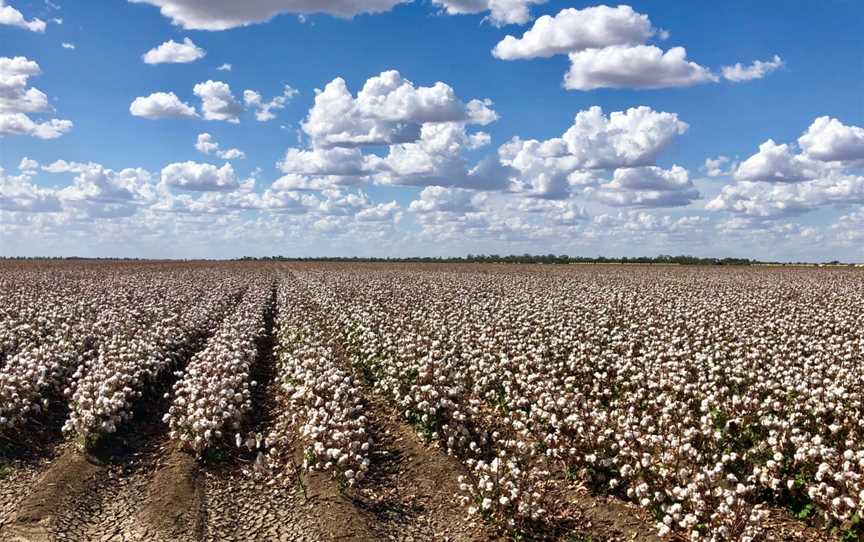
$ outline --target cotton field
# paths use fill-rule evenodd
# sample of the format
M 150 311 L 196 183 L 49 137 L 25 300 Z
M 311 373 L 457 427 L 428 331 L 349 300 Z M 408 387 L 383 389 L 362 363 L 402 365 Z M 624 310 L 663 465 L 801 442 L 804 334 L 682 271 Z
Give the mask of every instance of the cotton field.
M 9 262 L 0 264 L 0 481 L 0 540 L 92 540 L 106 533 L 118 540 L 688 540 L 693 541 L 860 540 L 864 531 L 864 271 L 846 268 L 447 264 Z

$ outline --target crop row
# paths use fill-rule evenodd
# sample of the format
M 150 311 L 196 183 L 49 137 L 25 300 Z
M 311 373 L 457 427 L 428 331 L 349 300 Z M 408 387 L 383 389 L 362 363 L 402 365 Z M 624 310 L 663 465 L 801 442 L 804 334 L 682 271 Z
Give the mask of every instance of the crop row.
M 250 277 L 248 289 L 236 309 L 226 317 L 203 349 L 193 355 L 185 370 L 176 372 L 180 378 L 173 387 L 174 400 L 163 420 L 169 424 L 171 438 L 179 441 L 199 454 L 223 440 L 228 433 L 240 440 L 241 423 L 252 407 L 251 399 L 252 389 L 259 384 L 249 378 L 254 364 L 259 358 L 258 341 L 266 333 L 265 319 L 274 302 L 272 281 L 266 274 Z
M 770 274 L 712 274 L 694 277 L 681 270 L 667 274 L 613 273 L 533 276 L 528 274 L 468 275 L 421 273 L 318 273 L 315 279 L 338 294 L 348 347 L 378 390 L 394 400 L 420 432 L 464 459 L 471 473 L 464 486 L 468 503 L 476 512 L 518 523 L 562 503 L 543 502 L 543 488 L 575 479 L 631 499 L 657 515 L 659 532 L 679 531 L 694 540 L 750 539 L 762 529 L 765 505 L 807 501 L 830 520 L 848 526 L 862 515 L 864 466 L 860 319 L 864 309 L 861 289 L 842 275 L 829 282 L 801 275 L 789 284 Z

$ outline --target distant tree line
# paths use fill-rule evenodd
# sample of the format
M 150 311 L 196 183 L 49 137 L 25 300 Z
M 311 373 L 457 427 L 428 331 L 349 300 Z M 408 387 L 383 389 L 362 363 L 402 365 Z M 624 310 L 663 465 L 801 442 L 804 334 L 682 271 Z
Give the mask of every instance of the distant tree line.
M 295 257 L 281 255 L 258 257 L 245 256 L 228 260 L 231 261 L 333 262 L 452 263 L 503 263 L 526 264 L 653 264 L 710 266 L 734 265 L 738 266 L 755 265 L 814 265 L 814 262 L 775 262 L 741 258 L 726 257 L 722 258 L 703 258 L 687 255 L 660 255 L 653 257 L 642 256 L 634 257 L 575 256 L 550 254 L 544 255 L 526 254 L 519 255 L 479 254 L 469 254 L 465 256 L 433 257 Z M 0 261 L 192 261 L 222 261 L 218 259 L 153 260 L 146 258 L 131 258 L 53 257 L 16 257 L 0 256 Z M 840 266 L 853 264 L 832 260 L 818 265 Z
M 542 255 L 526 254 L 521 255 L 477 254 L 469 254 L 465 256 L 445 257 L 388 257 L 384 258 L 370 257 L 298 257 L 272 256 L 256 258 L 248 256 L 238 259 L 242 261 L 263 261 L 336 262 L 416 262 L 439 263 L 507 263 L 530 264 L 652 264 L 685 265 L 751 265 L 777 263 L 773 262 L 765 262 L 743 258 L 702 258 L 686 255 L 661 255 L 654 257 L 598 257 L 559 255 L 552 254 Z

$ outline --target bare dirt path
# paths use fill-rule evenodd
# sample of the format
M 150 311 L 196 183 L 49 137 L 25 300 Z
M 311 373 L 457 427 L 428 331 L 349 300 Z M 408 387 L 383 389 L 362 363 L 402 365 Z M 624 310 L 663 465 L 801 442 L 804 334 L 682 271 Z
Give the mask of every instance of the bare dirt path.
M 458 499 L 460 495 L 458 477 L 465 469 L 456 458 L 449 456 L 434 445 L 425 443 L 412 427 L 408 425 L 376 399 L 370 406 L 370 414 L 375 423 L 379 440 L 369 479 L 376 485 L 368 490 L 371 508 L 379 519 L 376 530 L 383 540 L 475 541 L 496 539 L 496 534 L 475 518 L 469 517 Z

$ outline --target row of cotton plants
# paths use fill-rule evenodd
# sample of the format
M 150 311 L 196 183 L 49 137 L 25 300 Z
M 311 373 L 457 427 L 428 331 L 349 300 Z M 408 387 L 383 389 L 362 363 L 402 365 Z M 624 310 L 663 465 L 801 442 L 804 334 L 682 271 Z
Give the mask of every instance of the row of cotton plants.
M 52 277 L 61 283 L 53 290 L 47 288 L 41 296 L 32 296 L 31 303 L 37 305 L 46 304 L 50 310 L 21 309 L 22 314 L 41 313 L 29 329 L 39 329 L 38 333 L 19 335 L 16 340 L 17 350 L 7 361 L 0 374 L 0 430 L 7 430 L 48 406 L 49 399 L 59 397 L 72 378 L 73 372 L 95 356 L 97 349 L 112 339 L 118 324 L 124 322 L 130 313 L 140 312 L 155 316 L 158 304 L 154 305 L 154 300 L 167 297 L 182 282 L 175 282 L 176 278 L 162 279 L 162 288 L 154 288 L 152 277 L 146 274 L 134 274 L 117 272 L 98 274 L 84 272 L 74 273 L 61 272 Z M 47 279 L 41 274 L 37 274 L 33 282 L 45 286 Z M 56 293 L 66 296 L 65 302 L 55 299 Z
M 486 515 L 513 516 L 519 509 L 507 491 L 523 496 L 525 487 L 542 488 L 549 471 L 558 485 L 579 481 L 638 503 L 657 516 L 659 533 L 677 532 L 693 540 L 751 540 L 763 530 L 766 508 L 804 501 L 842 529 L 851 527 L 864 512 L 864 424 L 861 318 L 864 313 L 864 296 L 858 274 L 741 271 L 609 269 L 538 274 L 507 272 L 487 274 L 362 272 L 309 274 L 338 294 L 348 348 L 378 390 L 390 396 L 425 435 L 462 456 L 473 473 L 465 487 L 471 507 Z M 531 512 L 562 504 L 528 499 L 523 511 Z M 489 439 L 486 451 L 480 436 L 485 429 Z M 458 450 L 467 441 L 468 452 Z
M 251 394 L 257 383 L 249 378 L 258 356 L 258 342 L 266 332 L 266 316 L 274 304 L 273 282 L 268 274 L 246 276 L 249 286 L 235 310 L 224 319 L 205 347 L 193 356 L 173 388 L 173 402 L 163 419 L 170 425 L 170 437 L 198 454 L 230 437 L 240 439 L 239 432 L 244 418 L 252 408 Z
M 118 311 L 105 314 L 99 325 L 106 330 L 107 339 L 98 344 L 93 355 L 77 367 L 71 383 L 64 391 L 69 400 L 70 414 L 63 428 L 66 435 L 79 439 L 82 446 L 91 446 L 105 436 L 114 432 L 133 416 L 135 403 L 151 386 L 155 386 L 182 362 L 198 349 L 234 304 L 245 285 L 242 279 L 230 273 L 200 271 L 196 273 L 186 273 L 167 291 L 159 291 L 165 279 L 159 276 L 151 277 L 152 283 L 141 288 L 150 295 L 147 300 L 135 300 L 131 292 L 127 303 L 121 304 Z
M 80 319 L 77 313 L 88 308 L 95 300 L 81 295 L 87 293 L 85 277 L 75 273 L 63 273 L 60 277 L 47 273 L 29 272 L 5 273 L 0 282 L 0 368 L 8 357 L 31 344 L 42 341 Z
M 368 431 L 368 421 L 364 413 L 363 391 L 346 366 L 344 357 L 338 349 L 338 330 L 313 291 L 305 287 L 293 278 L 286 278 L 280 285 L 278 292 L 278 314 L 276 324 L 277 373 L 283 405 L 282 414 L 265 440 L 270 447 L 268 455 L 271 464 L 282 466 L 297 462 L 307 469 L 328 472 L 344 486 L 352 486 L 363 479 L 368 471 L 371 441 Z M 299 435 L 299 445 L 304 451 L 302 461 L 293 456 L 297 445 L 294 435 Z

